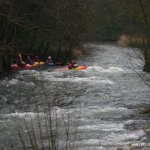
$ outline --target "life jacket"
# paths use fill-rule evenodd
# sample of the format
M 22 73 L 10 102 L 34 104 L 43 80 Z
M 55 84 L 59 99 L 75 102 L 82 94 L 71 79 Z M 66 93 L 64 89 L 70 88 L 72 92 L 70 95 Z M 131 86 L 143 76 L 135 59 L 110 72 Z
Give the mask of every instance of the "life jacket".
M 25 62 L 21 61 L 22 60 L 17 60 L 17 62 L 16 62 L 18 66 L 24 67 L 25 66 Z
M 73 69 L 75 67 L 74 64 L 75 63 L 69 63 L 68 68 L 69 69 Z
M 34 63 L 31 58 L 30 58 L 26 60 L 26 64 L 28 64 L 33 65 Z
M 52 63 L 52 59 L 48 59 L 47 61 L 48 65 L 50 63 Z

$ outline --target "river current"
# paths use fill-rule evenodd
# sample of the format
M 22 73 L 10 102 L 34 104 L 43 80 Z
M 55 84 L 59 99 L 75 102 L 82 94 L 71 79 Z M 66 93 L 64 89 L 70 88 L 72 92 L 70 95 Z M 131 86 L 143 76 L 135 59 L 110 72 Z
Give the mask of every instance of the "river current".
M 87 52 L 87 56 L 79 60 L 79 64 L 85 64 L 89 66 L 87 70 L 77 71 L 73 70 L 65 71 L 60 67 L 57 68 L 53 67 L 45 69 L 22 70 L 15 72 L 12 76 L 0 81 L 0 149 L 5 150 L 15 149 L 19 150 L 23 149 L 17 128 L 21 128 L 22 126 L 21 132 L 25 142 L 26 146 L 32 149 L 30 145 L 43 145 L 39 149 L 49 150 L 47 127 L 50 123 L 48 117 L 51 116 L 53 129 L 57 135 L 57 149 L 64 150 L 68 149 L 83 150 L 112 150 L 121 149 L 125 150 L 132 149 L 150 149 L 150 129 L 150 115 L 141 113 L 150 103 L 150 90 L 139 76 L 142 72 L 142 67 L 143 63 L 140 59 L 136 58 L 131 48 L 122 48 L 114 44 L 85 44 L 84 46 Z M 34 126 L 34 133 L 32 139 L 36 133 L 38 142 L 29 143 L 28 136 L 30 140 L 28 128 L 31 124 L 32 132 Z M 38 137 L 42 137 L 44 139 L 39 141 Z

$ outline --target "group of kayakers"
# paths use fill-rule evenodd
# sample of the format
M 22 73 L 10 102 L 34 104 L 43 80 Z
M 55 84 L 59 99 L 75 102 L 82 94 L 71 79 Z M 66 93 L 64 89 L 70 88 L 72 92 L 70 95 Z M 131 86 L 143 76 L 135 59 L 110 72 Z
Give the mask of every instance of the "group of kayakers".
M 22 56 L 19 55 L 17 60 L 16 63 L 18 66 L 23 67 L 27 64 L 32 65 L 36 62 L 40 63 L 41 60 L 40 59 L 38 56 L 34 56 L 36 57 L 33 59 L 28 55 L 26 56 L 26 60 L 24 61 L 22 60 Z M 53 62 L 51 58 L 51 56 L 49 56 L 46 63 L 52 63 Z
M 17 60 L 16 63 L 18 66 L 23 67 L 27 64 L 31 65 L 35 65 L 33 64 L 37 62 L 40 63 L 41 62 L 40 58 L 37 56 L 36 55 L 34 59 L 33 59 L 28 55 L 27 54 L 26 58 L 24 62 L 21 55 L 19 55 Z M 68 63 L 68 69 L 73 69 L 77 67 L 76 61 L 72 60 Z M 52 59 L 51 56 L 48 56 L 46 63 L 47 65 L 52 64 L 54 64 Z

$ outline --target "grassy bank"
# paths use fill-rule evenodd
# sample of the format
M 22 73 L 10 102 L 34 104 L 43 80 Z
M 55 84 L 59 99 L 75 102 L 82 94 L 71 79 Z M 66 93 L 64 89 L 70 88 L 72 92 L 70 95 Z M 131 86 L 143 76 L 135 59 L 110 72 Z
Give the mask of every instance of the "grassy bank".
M 120 46 L 127 47 L 128 46 L 141 48 L 146 46 L 147 44 L 148 43 L 146 38 L 139 36 L 125 35 L 121 35 L 119 38 L 118 43 Z

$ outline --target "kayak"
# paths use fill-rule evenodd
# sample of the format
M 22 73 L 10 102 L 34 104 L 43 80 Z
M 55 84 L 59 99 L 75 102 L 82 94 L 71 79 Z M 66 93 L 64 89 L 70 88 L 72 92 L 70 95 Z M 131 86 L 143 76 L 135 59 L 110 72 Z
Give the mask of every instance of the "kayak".
M 33 62 L 35 63 L 31 66 L 35 67 L 39 66 L 44 65 L 44 62 L 40 61 L 42 62 Z
M 84 70 L 88 68 L 88 66 L 78 66 L 78 67 L 73 70 Z
M 85 70 L 89 67 L 87 66 L 79 66 L 73 69 L 69 69 L 68 67 L 63 68 L 63 70 L 77 70 L 77 71 L 81 70 Z
M 56 62 L 53 64 L 58 65 L 63 65 L 63 63 L 61 62 Z
M 53 63 L 47 63 L 48 66 L 55 66 L 55 64 Z
M 27 64 L 23 67 L 19 66 L 16 64 L 12 64 L 11 67 L 13 69 L 30 69 L 34 66 Z

